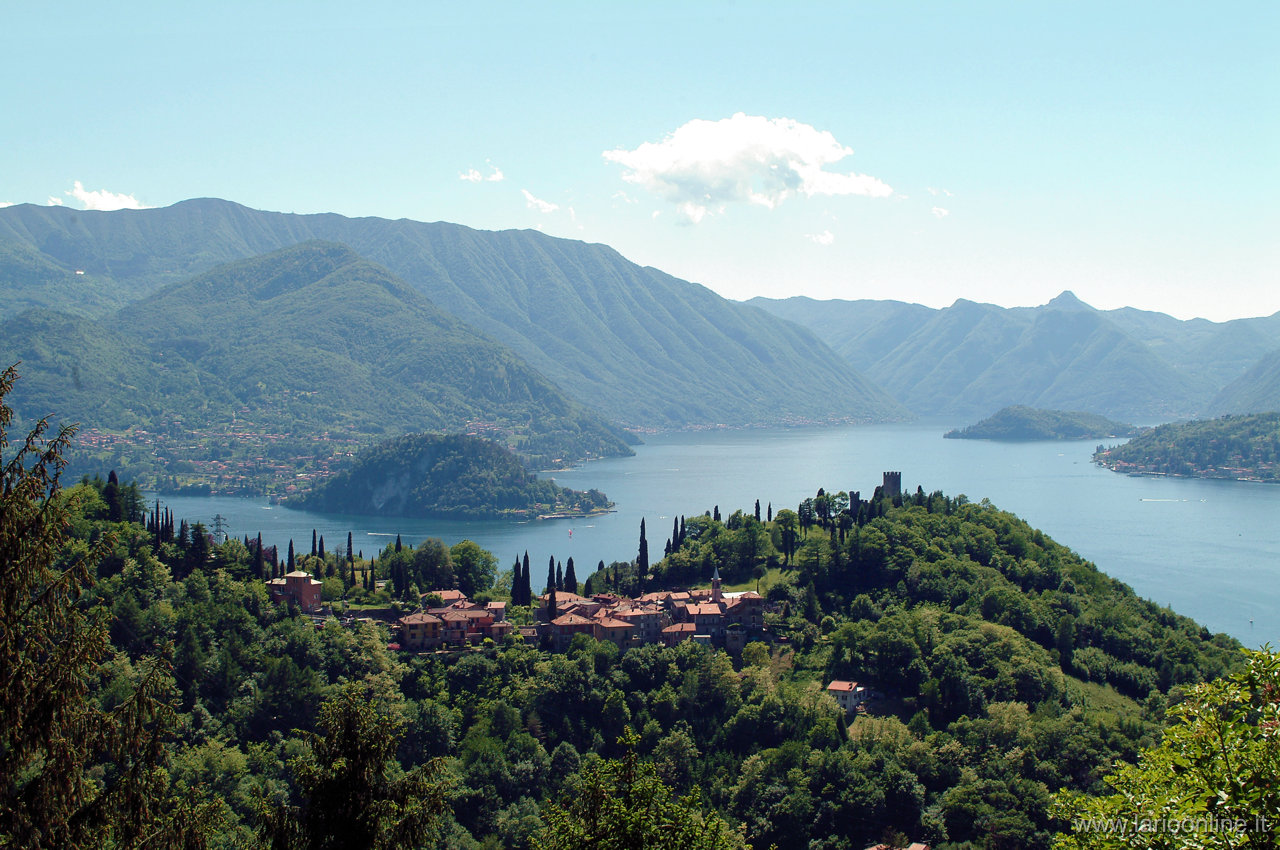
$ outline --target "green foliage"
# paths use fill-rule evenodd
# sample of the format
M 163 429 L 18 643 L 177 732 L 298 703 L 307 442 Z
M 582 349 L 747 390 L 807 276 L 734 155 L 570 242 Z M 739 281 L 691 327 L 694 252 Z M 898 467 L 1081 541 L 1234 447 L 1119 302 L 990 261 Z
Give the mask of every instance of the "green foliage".
M 306 749 L 291 762 L 297 781 L 299 802 L 278 806 L 266 800 L 259 801 L 262 832 L 273 848 L 305 848 L 311 850 L 350 848 L 396 848 L 420 841 L 424 832 L 437 823 L 445 809 L 444 788 L 439 779 L 442 764 L 432 760 L 403 773 L 395 757 L 406 724 L 403 719 L 391 710 L 389 697 L 374 684 L 351 683 L 341 688 L 321 706 L 318 721 L 322 734 L 308 734 Z
M 414 434 L 384 441 L 360 453 L 350 467 L 322 482 L 317 488 L 297 499 L 300 507 L 326 512 L 422 517 L 456 517 L 463 518 L 524 517 L 561 510 L 588 511 L 606 509 L 610 504 L 600 491 L 579 492 L 562 488 L 527 471 L 515 453 L 480 437 L 461 435 Z
M 1119 763 L 1105 781 L 1111 793 L 1094 797 L 1066 791 L 1056 799 L 1055 816 L 1070 828 L 1054 845 L 1061 848 L 1275 848 L 1280 828 L 1280 654 L 1265 650 L 1246 652 L 1247 666 L 1230 677 L 1191 688 L 1183 702 L 1170 709 L 1171 722 L 1160 745 L 1143 750 L 1135 764 Z
M 678 798 L 658 776 L 653 764 L 640 761 L 635 751 L 638 738 L 629 728 L 619 741 L 627 750 L 621 758 L 597 761 L 587 766 L 572 795 L 563 805 L 552 805 L 543 815 L 547 825 L 534 846 L 548 850 L 576 850 L 581 847 L 608 850 L 723 850 L 748 847 L 745 840 L 714 812 L 705 811 L 698 792 Z
M 112 663 L 106 606 L 86 597 L 93 587 L 95 569 L 116 544 L 110 535 L 88 547 L 63 537 L 77 507 L 60 493 L 59 478 L 73 430 L 65 427 L 50 440 L 42 419 L 11 454 L 8 432 L 14 417 L 6 399 L 18 375 L 12 366 L 0 376 L 0 846 L 33 847 L 136 846 L 144 841 L 171 846 L 201 847 L 219 820 L 220 805 L 172 790 L 165 767 L 165 741 L 175 722 L 164 661 L 151 658 L 134 668 L 120 658 Z M 112 679 L 112 699 L 104 706 L 93 685 L 103 678 Z
M 947 432 L 943 437 L 959 439 L 981 439 L 1015 441 L 1030 440 L 1075 440 L 1127 436 L 1132 436 L 1137 430 L 1134 426 L 1116 422 L 1100 415 L 1077 411 L 1043 410 L 1020 405 L 1004 407 L 992 416 L 968 427 Z
M 1280 411 L 1249 415 L 1227 416 L 1212 420 L 1162 425 L 1141 434 L 1125 444 L 1104 450 L 1100 446 L 1093 458 L 1099 463 L 1119 472 L 1171 474 L 1196 477 L 1280 481 Z

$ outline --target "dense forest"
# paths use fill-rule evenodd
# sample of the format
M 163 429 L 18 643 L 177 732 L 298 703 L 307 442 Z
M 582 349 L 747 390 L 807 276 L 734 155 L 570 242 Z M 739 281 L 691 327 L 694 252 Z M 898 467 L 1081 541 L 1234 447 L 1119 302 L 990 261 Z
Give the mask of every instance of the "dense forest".
M 943 436 L 952 439 L 1024 440 L 1071 440 L 1131 436 L 1138 431 L 1134 426 L 1114 421 L 1100 415 L 1077 411 L 1044 410 L 1015 404 L 1002 409 L 986 419 L 962 429 L 953 429 Z
M 1161 425 L 1144 433 L 1125 444 L 1108 448 L 1099 445 L 1094 461 L 1118 472 L 1280 482 L 1280 412 L 1258 414 L 1226 416 L 1211 420 Z
M 581 590 L 631 593 L 705 583 L 711 573 L 765 593 L 771 642 L 751 642 L 736 656 L 693 641 L 628 650 L 580 634 L 565 653 L 551 653 L 513 636 L 465 651 L 412 654 L 392 650 L 385 622 L 350 614 L 416 609 L 419 591 L 452 583 L 482 600 L 511 600 L 512 572 L 493 573 L 494 557 L 470 543 L 393 544 L 370 558 L 313 540 L 310 554 L 269 550 L 253 539 L 220 541 L 144 501 L 136 487 L 111 475 L 58 489 L 56 471 L 71 434 L 47 442 L 38 433 L 5 460 L 0 546 L 5 579 L 3 654 L 0 841 L 16 846 L 525 847 L 862 847 L 919 840 L 938 848 L 1044 848 L 1104 796 L 1113 759 L 1149 767 L 1181 739 L 1159 743 L 1166 709 L 1194 713 L 1203 699 L 1242 700 L 1270 679 L 1236 680 L 1235 692 L 1200 684 L 1246 668 L 1238 643 L 1142 599 L 1065 548 L 996 506 L 938 494 L 819 492 L 794 508 L 712 511 L 674 521 L 662 557 L 650 565 L 643 533 L 637 559 L 598 565 Z M 264 580 L 288 567 L 322 577 L 335 616 L 309 616 L 270 599 Z M 831 677 L 858 679 L 883 695 L 871 712 L 848 719 L 823 688 Z M 1241 753 L 1265 752 L 1245 722 Z M 533 610 L 512 604 L 511 619 L 527 623 Z
M 527 471 L 515 453 L 480 437 L 461 435 L 413 434 L 385 441 L 359 453 L 351 466 L 320 482 L 313 490 L 289 501 L 304 508 L 331 513 L 384 515 L 408 517 L 523 518 L 560 511 L 589 512 L 606 510 L 611 506 L 604 494 L 596 490 L 581 492 L 569 490 Z

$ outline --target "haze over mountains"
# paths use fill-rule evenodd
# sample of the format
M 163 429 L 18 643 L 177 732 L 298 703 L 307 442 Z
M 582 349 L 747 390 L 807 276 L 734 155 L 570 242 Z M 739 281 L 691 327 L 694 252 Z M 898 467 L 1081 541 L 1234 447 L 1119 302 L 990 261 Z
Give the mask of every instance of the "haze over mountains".
M 811 329 L 850 363 L 920 416 L 956 418 L 982 416 L 1009 405 L 1087 411 L 1115 418 L 1150 422 L 1222 413 L 1280 409 L 1280 314 L 1216 323 L 1201 319 L 1182 321 L 1166 315 L 1127 308 L 1100 312 L 1066 292 L 1045 305 L 1033 308 L 1006 308 L 960 299 L 944 310 L 893 301 L 817 301 L 802 297 L 780 300 L 757 298 L 747 302 Z
M 509 347 L 578 402 L 606 412 L 614 422 L 641 429 L 723 424 L 732 426 L 835 421 L 878 421 L 909 416 L 907 411 L 851 369 L 809 332 L 650 268 L 637 267 L 606 246 L 552 238 L 533 231 L 480 232 L 455 224 L 262 212 L 224 201 L 201 198 L 160 209 L 104 213 L 22 205 L 0 210 L 0 282 L 14 290 L 3 309 L 10 316 L 36 303 L 100 316 L 111 307 L 138 300 L 163 285 L 226 263 L 315 239 L 343 243 L 362 257 L 382 265 L 441 309 Z
M 612 249 L 525 231 L 484 232 L 453 224 L 255 211 L 227 201 L 202 198 L 159 209 L 100 212 L 22 205 L 0 209 L 0 358 L 25 361 L 16 399 L 26 416 L 58 411 L 89 425 L 120 429 L 176 415 L 185 426 L 248 419 L 260 424 L 376 437 L 417 430 L 493 426 L 537 461 L 625 453 L 622 429 L 890 421 L 913 415 L 972 419 L 1013 404 L 1086 411 L 1139 422 L 1280 408 L 1280 316 L 1216 323 L 1130 309 L 1098 311 L 1066 292 L 1043 307 L 1009 309 L 962 300 L 942 310 L 891 301 L 725 300 L 704 287 L 629 262 Z

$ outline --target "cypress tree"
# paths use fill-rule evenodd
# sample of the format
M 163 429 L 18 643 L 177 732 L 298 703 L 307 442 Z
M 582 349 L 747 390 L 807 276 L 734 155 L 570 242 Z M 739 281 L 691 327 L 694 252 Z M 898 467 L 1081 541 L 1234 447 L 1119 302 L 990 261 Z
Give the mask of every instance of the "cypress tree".
M 649 561 L 648 546 L 646 536 L 645 519 L 642 517 L 640 528 L 640 536 L 637 563 L 637 576 L 641 577 L 648 574 L 649 570 Z
M 349 564 L 354 563 L 353 539 L 351 530 L 349 531 L 347 541 L 347 555 L 346 557 Z
M 323 536 L 319 537 L 318 553 L 318 557 L 323 560 L 326 556 Z
M 317 532 L 313 527 L 313 534 L 311 550 L 311 555 L 316 556 L 318 551 L 317 548 Z
M 555 588 L 560 591 L 565 591 L 563 572 L 561 563 L 557 563 L 555 577 Z
M 546 587 L 544 593 L 554 592 L 556 583 L 555 580 L 555 561 L 554 556 L 551 556 L 549 560 L 548 574 L 547 578 Z
M 767 521 L 772 522 L 773 518 L 773 513 L 771 503 L 769 501 L 767 511 Z
M 293 572 L 296 568 L 294 545 L 292 539 L 290 539 L 288 549 L 287 564 L 288 572 Z
M 257 536 L 256 545 L 254 552 L 254 573 L 259 580 L 266 579 L 265 570 L 265 561 L 261 533 L 260 531 Z
M 718 505 L 714 505 L 713 519 L 717 522 L 721 522 L 722 520 L 721 514 Z
M 680 523 L 678 543 L 676 544 L 676 548 L 680 548 L 684 543 L 686 536 L 686 521 L 684 515 L 681 515 L 680 519 Z
M 757 522 L 761 521 L 761 509 L 760 504 L 757 498 L 754 505 L 754 517 Z
M 528 552 L 526 549 L 523 557 L 522 564 L 522 581 L 521 594 L 524 605 L 531 605 L 533 596 L 532 591 L 530 562 Z
M 571 593 L 577 594 L 578 590 L 578 585 L 573 558 L 569 557 L 567 561 L 566 569 L 564 577 L 564 588 Z
M 401 536 L 397 533 L 394 552 L 399 553 L 402 551 L 402 547 Z

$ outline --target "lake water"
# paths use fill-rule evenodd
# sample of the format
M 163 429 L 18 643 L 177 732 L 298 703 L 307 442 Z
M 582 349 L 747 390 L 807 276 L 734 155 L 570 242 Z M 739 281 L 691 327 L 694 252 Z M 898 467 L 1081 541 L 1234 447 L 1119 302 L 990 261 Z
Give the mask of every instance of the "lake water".
M 496 554 L 503 570 L 527 550 L 537 583 L 550 555 L 561 561 L 573 556 L 580 577 L 598 563 L 636 558 L 641 517 L 645 519 L 651 559 L 659 558 L 675 517 L 702 513 L 718 505 L 723 515 L 755 505 L 792 508 L 819 489 L 872 492 L 886 470 L 901 470 L 904 487 L 984 499 L 1018 515 L 1145 596 L 1251 645 L 1280 644 L 1280 486 L 1217 481 L 1125 476 L 1094 466 L 1089 458 L 1098 441 L 1011 443 L 942 439 L 953 423 L 685 433 L 650 436 L 632 458 L 599 461 L 553 475 L 559 484 L 577 489 L 599 488 L 618 504 L 616 513 L 589 519 L 534 521 L 524 523 L 389 519 L 321 514 L 270 506 L 263 500 L 222 497 L 161 499 L 180 517 L 209 524 L 219 512 L 234 536 L 262 534 L 265 543 L 309 551 L 312 528 L 324 536 L 327 549 L 345 548 L 348 531 L 367 558 L 400 534 L 407 543 L 437 536 L 449 544 L 469 538 Z

